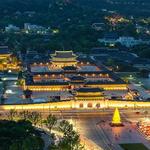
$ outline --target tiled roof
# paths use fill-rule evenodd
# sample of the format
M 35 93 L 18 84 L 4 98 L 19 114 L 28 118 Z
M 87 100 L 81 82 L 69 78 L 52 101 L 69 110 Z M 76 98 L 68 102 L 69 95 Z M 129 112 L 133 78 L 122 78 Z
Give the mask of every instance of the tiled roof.
M 103 90 L 99 88 L 91 88 L 83 87 L 85 88 L 81 88 L 77 89 L 77 92 L 102 92 Z
M 37 85 L 41 86 L 39 85 L 45 86 L 49 86 L 53 85 L 51 86 L 64 85 L 69 85 L 69 83 L 67 82 L 52 82 L 48 81 L 50 82 L 41 82 L 37 83 L 31 82 L 26 84 L 29 85 L 34 85 L 37 86 L 35 85 L 39 86 Z
M 10 52 L 7 46 L 0 46 L 0 54 L 10 54 Z
M 59 58 L 66 58 L 75 57 L 75 56 L 72 51 L 56 51 L 54 55 L 52 56 Z
M 86 79 L 82 76 L 74 76 L 69 79 L 73 80 L 84 80 Z
M 68 70 L 77 70 L 77 67 L 73 66 L 67 66 L 63 67 L 63 70 L 67 71 Z

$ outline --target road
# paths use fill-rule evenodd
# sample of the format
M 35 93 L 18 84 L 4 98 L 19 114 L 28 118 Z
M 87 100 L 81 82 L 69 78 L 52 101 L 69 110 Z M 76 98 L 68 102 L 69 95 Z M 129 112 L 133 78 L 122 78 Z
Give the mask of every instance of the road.
M 76 109 L 72 109 L 56 110 L 45 109 L 41 110 L 37 109 L 31 110 L 30 109 L 27 111 L 36 111 L 40 113 L 45 117 L 49 114 L 53 114 L 54 115 L 60 119 L 61 119 L 78 118 L 80 115 L 80 118 L 85 118 L 98 117 L 107 116 L 105 115 L 109 116 L 113 116 L 112 115 L 114 111 L 114 109 L 84 109 L 80 110 Z M 146 115 L 150 116 L 150 108 L 140 108 L 132 109 L 134 108 L 122 109 L 124 108 L 118 110 L 120 110 L 120 113 L 122 113 L 128 117 L 132 118 L 132 120 L 135 116 L 137 112 L 139 112 L 138 117 L 145 117 L 145 113 L 143 112 L 147 112 L 148 114 Z M 1 111 L 0 109 L 0 114 L 6 115 L 10 110 L 6 110 L 2 109 Z M 20 111 L 18 110 L 17 110 L 18 112 Z M 24 110 L 19 110 L 22 111 Z

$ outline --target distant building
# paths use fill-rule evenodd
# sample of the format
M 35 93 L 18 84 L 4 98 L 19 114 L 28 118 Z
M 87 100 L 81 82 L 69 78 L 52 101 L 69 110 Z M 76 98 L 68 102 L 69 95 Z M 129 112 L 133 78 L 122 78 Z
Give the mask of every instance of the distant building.
M 33 24 L 27 23 L 25 23 L 24 26 L 25 33 L 31 33 L 42 34 L 46 34 L 47 33 L 47 29 L 45 27 Z
M 114 46 L 118 43 L 119 43 L 123 46 L 128 47 L 126 48 L 132 47 L 136 45 L 143 44 L 150 44 L 150 40 L 135 39 L 134 37 L 124 36 L 118 37 L 113 34 L 109 34 L 106 36 L 103 37 L 105 38 L 99 39 L 97 40 L 101 43 L 102 43 L 107 46 Z
M 122 36 L 123 37 L 119 37 L 117 40 L 117 42 L 124 46 L 129 47 L 133 47 L 134 46 L 142 43 L 142 40 L 140 39 L 135 39 L 134 37 L 130 37 Z
M 119 36 L 115 33 L 112 32 L 112 33 L 105 34 L 103 38 L 102 39 L 98 39 L 98 40 L 100 43 L 104 43 L 104 45 L 109 46 L 115 46 L 115 45 L 117 42 L 117 40 Z
M 105 24 L 103 23 L 93 23 L 92 26 L 92 28 L 98 31 L 103 30 L 105 26 Z
M 5 31 L 8 32 L 16 32 L 20 31 L 20 28 L 11 24 L 9 24 L 6 28 L 5 26 Z

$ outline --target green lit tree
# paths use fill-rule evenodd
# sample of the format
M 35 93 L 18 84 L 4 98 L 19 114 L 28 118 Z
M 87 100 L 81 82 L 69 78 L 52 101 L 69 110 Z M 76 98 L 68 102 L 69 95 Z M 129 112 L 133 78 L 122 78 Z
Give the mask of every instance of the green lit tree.
M 49 130 L 51 134 L 51 131 L 54 125 L 56 125 L 57 121 L 57 118 L 53 115 L 51 114 L 47 116 L 49 117 L 45 118 L 47 119 L 43 121 L 44 124 Z
M 73 130 L 73 125 L 68 122 L 69 121 L 64 120 L 60 122 L 59 128 L 61 132 L 63 132 L 64 135 L 62 139 L 58 145 L 58 149 L 61 150 L 61 149 L 70 150 L 82 150 L 83 148 L 83 147 L 80 143 L 80 141 L 79 134 Z
M 33 125 L 37 126 L 36 125 L 41 122 L 42 118 L 41 113 L 35 112 L 32 112 L 28 113 L 28 120 L 32 122 L 33 124 Z
M 7 116 L 10 121 L 11 120 L 15 120 L 17 118 L 17 114 L 18 114 L 16 110 L 12 109 L 7 113 Z
M 18 116 L 20 120 L 28 120 L 30 115 L 30 112 L 28 111 L 22 111 L 18 113 Z

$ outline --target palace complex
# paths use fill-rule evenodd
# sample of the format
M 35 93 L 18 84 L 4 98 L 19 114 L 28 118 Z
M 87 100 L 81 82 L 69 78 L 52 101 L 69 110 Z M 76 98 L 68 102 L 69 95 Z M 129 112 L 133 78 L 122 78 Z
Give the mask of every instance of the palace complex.
M 22 64 L 22 71 L 21 68 L 21 64 L 16 57 L 14 57 L 12 53 L 9 52 L 7 47 L 1 47 L 0 52 L 0 67 L 2 72 L 2 76 L 9 76 L 14 69 L 18 74 L 15 80 L 13 85 L 8 88 L 6 95 L 7 97 L 11 96 L 10 99 L 15 97 L 18 101 L 23 100 L 23 103 L 41 103 L 36 105 L 38 108 L 48 107 L 52 109 L 59 108 L 96 108 L 112 108 L 116 107 L 120 108 L 126 108 L 130 107 L 135 108 L 140 106 L 149 107 L 150 103 L 140 102 L 134 101 L 139 94 L 137 91 L 128 89 L 128 84 L 119 77 L 113 72 L 109 70 L 101 64 L 94 61 L 89 57 L 84 56 L 84 57 L 73 53 L 73 51 L 57 51 L 53 54 L 42 54 L 42 58 L 39 53 L 38 55 L 33 51 L 27 53 L 27 57 L 21 56 Z M 44 102 L 49 102 L 48 104 L 42 104 L 42 100 Z M 28 59 L 35 57 L 34 59 Z M 18 104 L 18 110 L 20 107 Z M 26 102 L 24 102 L 25 100 L 26 97 Z
M 82 93 L 83 96 L 85 96 L 83 91 L 87 90 L 94 89 L 94 91 L 98 90 L 98 97 L 101 97 L 101 94 L 99 94 L 100 90 L 127 90 L 127 84 L 112 72 L 108 70 L 103 66 L 99 65 L 99 66 L 89 59 L 78 58 L 78 56 L 71 51 L 56 51 L 55 54 L 51 54 L 49 59 L 50 60 L 46 62 L 41 60 L 41 62 L 33 62 L 29 64 L 28 65 L 28 74 L 25 79 L 23 88 L 25 89 L 29 89 L 33 91 L 74 91 Z M 83 89 L 81 90 L 77 90 L 81 88 Z M 97 92 L 94 93 L 97 94 Z

